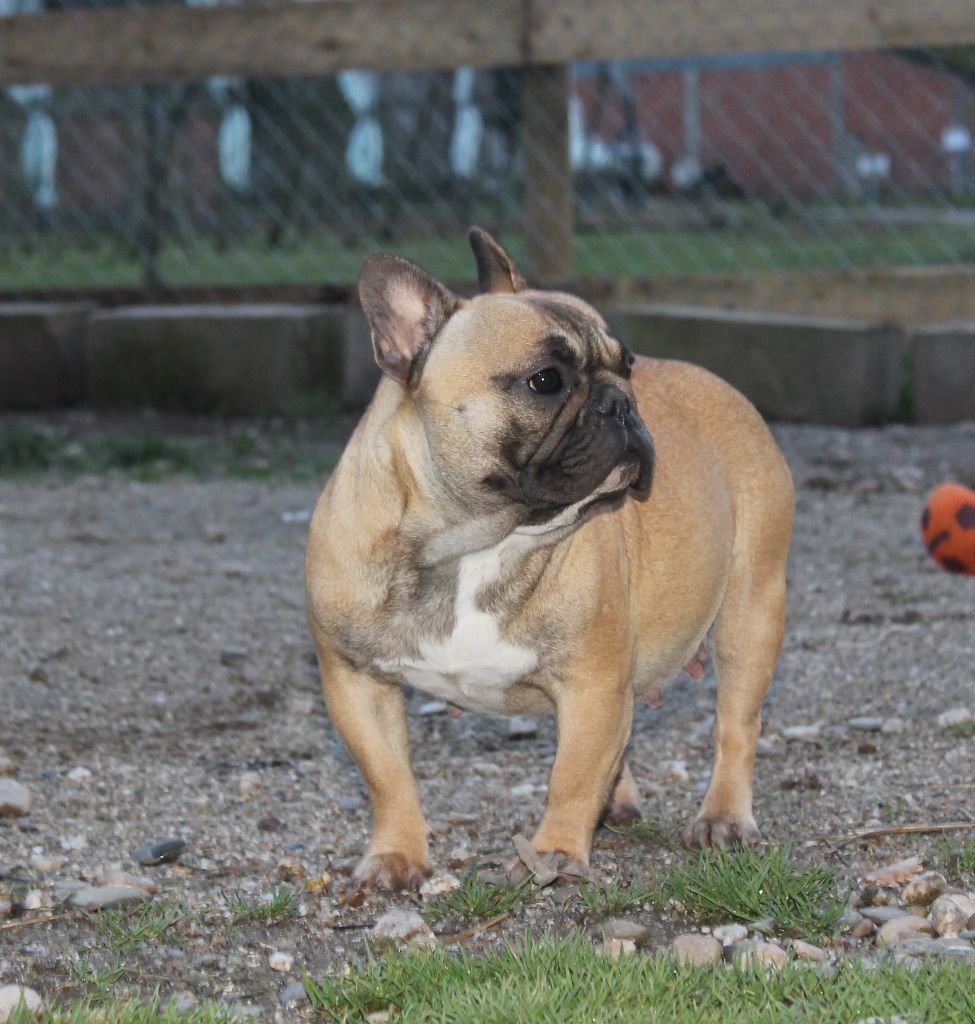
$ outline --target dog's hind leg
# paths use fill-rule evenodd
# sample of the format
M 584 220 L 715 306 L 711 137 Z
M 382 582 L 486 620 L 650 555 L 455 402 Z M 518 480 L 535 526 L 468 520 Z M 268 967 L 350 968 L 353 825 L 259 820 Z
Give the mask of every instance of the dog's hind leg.
M 752 812 L 752 776 L 761 722 L 761 706 L 772 680 L 784 633 L 786 606 L 786 561 L 791 532 L 792 510 L 791 487 L 786 486 L 779 489 L 778 499 L 759 521 L 750 524 L 751 541 L 736 555 L 725 596 L 712 630 L 711 651 L 719 680 L 714 735 L 715 752 L 711 779 L 699 813 L 684 835 L 685 845 L 722 847 L 758 840 L 759 834 Z

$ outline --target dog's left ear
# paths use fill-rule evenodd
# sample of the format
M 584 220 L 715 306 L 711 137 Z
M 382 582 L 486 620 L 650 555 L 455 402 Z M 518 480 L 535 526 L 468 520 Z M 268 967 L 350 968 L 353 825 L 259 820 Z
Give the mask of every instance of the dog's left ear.
M 489 233 L 476 225 L 469 231 L 469 240 L 477 263 L 479 282 L 480 293 L 515 293 L 524 289 L 527 285 L 507 252 Z
M 407 260 L 388 254 L 377 254 L 366 260 L 359 275 L 358 288 L 361 303 L 370 326 L 375 357 L 378 364 L 385 373 L 406 387 L 412 387 L 418 379 L 430 347 L 445 323 L 462 304 L 461 300 L 419 266 Z

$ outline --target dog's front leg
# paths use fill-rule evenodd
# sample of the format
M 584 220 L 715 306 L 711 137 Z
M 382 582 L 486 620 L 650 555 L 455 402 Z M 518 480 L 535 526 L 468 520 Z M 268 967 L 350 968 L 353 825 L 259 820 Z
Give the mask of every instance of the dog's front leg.
M 335 657 L 324 657 L 319 653 L 325 700 L 331 719 L 357 764 L 367 785 L 372 809 L 372 835 L 367 853 L 356 869 L 356 879 L 365 888 L 401 889 L 417 887 L 430 873 L 426 825 L 410 763 L 409 744 L 404 701 L 400 688 L 356 671 Z
M 566 688 L 557 699 L 558 747 L 550 781 L 547 807 L 533 842 L 538 853 L 557 852 L 572 860 L 588 865 L 593 832 L 619 775 L 633 719 L 633 698 L 627 686 L 615 684 L 611 687 L 593 686 L 591 677 L 584 685 Z

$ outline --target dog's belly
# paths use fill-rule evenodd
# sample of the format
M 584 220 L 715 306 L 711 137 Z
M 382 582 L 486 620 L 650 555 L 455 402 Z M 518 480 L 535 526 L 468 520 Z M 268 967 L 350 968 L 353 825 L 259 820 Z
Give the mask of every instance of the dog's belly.
M 511 713 L 509 690 L 538 667 L 538 656 L 533 650 L 512 643 L 501 635 L 500 623 L 496 616 L 477 607 L 478 594 L 499 578 L 504 547 L 503 543 L 497 547 L 466 556 L 460 560 L 453 632 L 443 639 L 422 639 L 416 657 L 386 659 L 376 662 L 379 668 L 428 693 L 470 711 L 486 713 Z

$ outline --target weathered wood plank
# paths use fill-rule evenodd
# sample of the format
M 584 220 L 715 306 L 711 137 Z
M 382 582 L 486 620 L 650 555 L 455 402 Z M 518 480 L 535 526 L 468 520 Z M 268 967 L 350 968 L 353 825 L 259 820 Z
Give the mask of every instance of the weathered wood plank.
M 855 49 L 975 43 L 975 4 L 970 0 L 754 0 L 644 0 L 425 0 L 317 0 L 308 3 L 248 4 L 207 7 L 168 6 L 56 12 L 0 18 L 0 86 L 41 80 L 56 85 L 114 84 L 202 79 L 216 74 L 249 75 L 329 74 L 343 69 L 410 70 L 562 63 L 574 60 L 674 56 L 770 50 Z
M 522 72 L 524 181 L 523 212 L 526 253 L 526 270 L 533 283 L 549 284 L 568 280 L 572 274 L 574 223 L 573 187 L 569 153 L 569 127 L 568 122 L 569 72 L 565 65 L 529 67 Z
M 188 7 L 176 6 L 56 12 L 0 18 L 0 86 L 41 81 L 56 85 L 120 84 L 203 79 L 213 75 L 279 76 L 328 74 L 347 69 L 402 70 L 448 69 L 460 66 L 504 66 L 523 62 L 523 0 L 328 0 L 321 2 Z
M 975 4 L 970 0 L 769 0 L 648 0 L 641 2 L 576 0 L 534 1 L 528 30 L 531 58 L 540 63 L 557 63 L 571 60 L 679 56 L 770 51 L 847 50 L 939 45 L 975 42 Z

